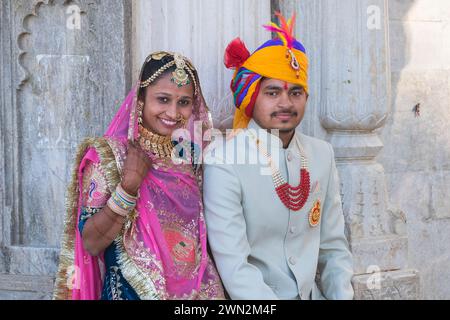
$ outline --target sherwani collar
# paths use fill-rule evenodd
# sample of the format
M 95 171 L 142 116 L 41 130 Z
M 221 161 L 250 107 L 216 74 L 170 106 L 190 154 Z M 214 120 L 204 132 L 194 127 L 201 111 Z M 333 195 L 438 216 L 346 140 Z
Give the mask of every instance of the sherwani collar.
M 248 125 L 247 129 L 252 130 L 257 137 L 260 141 L 266 148 L 279 149 L 284 149 L 282 140 L 276 135 L 268 132 L 267 130 L 258 125 L 254 119 L 251 119 Z M 297 141 L 298 137 L 297 133 L 295 133 L 288 146 L 285 150 L 292 150 L 298 148 Z

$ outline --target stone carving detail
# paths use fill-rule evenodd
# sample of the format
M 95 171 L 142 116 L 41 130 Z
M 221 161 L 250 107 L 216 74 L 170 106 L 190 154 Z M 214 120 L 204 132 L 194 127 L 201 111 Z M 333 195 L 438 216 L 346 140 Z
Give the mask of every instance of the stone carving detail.
M 21 24 L 23 30 L 17 37 L 18 46 L 20 51 L 18 61 L 23 74 L 20 78 L 20 88 L 17 92 L 17 103 L 20 109 L 18 130 L 20 134 L 17 146 L 23 155 L 19 164 L 21 168 L 29 168 L 26 174 L 22 175 L 21 180 L 23 193 L 21 199 L 22 209 L 18 232 L 23 232 L 24 236 L 21 242 L 28 245 L 36 245 L 44 243 L 54 246 L 59 245 L 59 230 L 47 228 L 54 218 L 61 225 L 64 208 L 64 192 L 70 175 L 71 155 L 75 152 L 78 142 L 86 136 L 92 135 L 90 126 L 79 126 L 80 121 L 99 123 L 92 115 L 99 113 L 90 106 L 98 105 L 101 97 L 95 97 L 96 84 L 91 77 L 90 69 L 95 69 L 92 63 L 93 55 L 89 47 L 92 38 L 86 24 L 79 30 L 68 29 L 66 23 L 67 5 L 72 1 L 35 1 L 30 14 L 25 14 Z M 106 115 L 96 114 L 99 118 Z M 40 185 L 43 181 L 47 181 L 44 185 Z M 49 208 L 48 203 L 54 204 Z M 46 166 L 39 165 L 46 162 Z
M 420 297 L 420 290 L 418 273 L 414 271 L 391 271 L 393 272 L 378 273 L 362 276 L 360 278 L 354 279 L 353 284 L 355 291 L 355 300 L 413 300 Z
M 356 204 L 356 210 L 353 214 L 349 214 L 349 219 L 348 217 L 350 228 L 350 232 L 349 237 L 354 238 L 361 238 L 364 236 L 363 225 L 363 221 L 364 215 L 363 217 L 364 199 L 364 194 L 362 191 L 362 182 L 360 182 L 359 189 L 357 193 Z
M 397 208 L 391 207 L 387 209 L 387 210 L 392 219 L 392 220 L 391 224 L 393 228 L 393 232 L 398 235 L 405 236 L 407 232 L 406 227 L 406 216 L 404 212 Z

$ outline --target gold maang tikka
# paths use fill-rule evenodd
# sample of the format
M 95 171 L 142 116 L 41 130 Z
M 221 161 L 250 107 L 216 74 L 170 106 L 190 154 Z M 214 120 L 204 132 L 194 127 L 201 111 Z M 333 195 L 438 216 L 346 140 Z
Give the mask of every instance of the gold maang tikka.
M 186 85 L 190 83 L 188 74 L 185 69 L 186 67 L 186 63 L 182 57 L 179 54 L 175 53 L 174 55 L 174 59 L 176 67 L 175 71 L 172 72 L 172 76 L 171 81 L 175 83 L 179 87 Z

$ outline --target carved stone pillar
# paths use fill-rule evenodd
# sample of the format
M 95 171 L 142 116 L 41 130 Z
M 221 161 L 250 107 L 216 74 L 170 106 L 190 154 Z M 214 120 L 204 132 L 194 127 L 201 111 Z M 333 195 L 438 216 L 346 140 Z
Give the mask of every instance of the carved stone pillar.
M 298 11 L 300 21 L 311 15 L 315 17 L 311 26 L 301 24 L 303 30 L 297 30 L 309 40 L 314 52 L 309 52 L 312 65 L 320 65 L 320 74 L 313 81 L 312 88 L 319 88 L 310 95 L 321 95 L 316 99 L 318 108 L 318 119 L 328 133 L 327 138 L 333 146 L 341 182 L 341 193 L 346 224 L 346 231 L 354 258 L 354 277 L 355 299 L 419 299 L 419 277 L 417 271 L 407 269 L 407 242 L 405 223 L 405 216 L 400 210 L 390 207 L 385 181 L 384 168 L 374 159 L 384 146 L 376 132 L 384 125 L 388 112 L 390 88 L 387 0 L 331 0 L 325 1 L 303 0 L 300 5 L 294 1 L 280 1 L 282 10 L 287 13 L 293 10 Z

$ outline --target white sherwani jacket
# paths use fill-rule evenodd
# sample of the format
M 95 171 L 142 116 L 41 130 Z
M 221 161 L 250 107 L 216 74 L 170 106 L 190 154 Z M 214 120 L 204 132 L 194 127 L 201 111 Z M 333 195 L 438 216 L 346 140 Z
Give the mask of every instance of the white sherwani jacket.
M 232 299 L 353 299 L 353 291 L 351 280 L 353 274 L 352 258 L 344 232 L 344 220 L 341 203 L 338 178 L 332 146 L 328 143 L 297 132 L 287 149 L 283 149 L 281 142 L 278 138 L 270 134 L 258 135 L 262 130 L 252 119 L 247 129 L 221 144 L 216 142 L 205 156 L 203 193 L 209 244 L 225 288 Z M 308 160 L 308 168 L 310 173 L 311 189 L 308 200 L 302 209 L 296 212 L 288 209 L 281 201 L 276 193 L 266 158 L 258 150 L 255 140 L 250 132 L 259 137 L 263 145 L 268 140 L 276 142 L 271 149 L 273 157 L 283 177 L 291 186 L 298 186 L 300 178 L 300 167 L 299 144 L 302 146 Z M 313 227 L 308 220 L 312 207 L 320 202 L 320 221 Z M 315 281 L 317 271 L 320 275 L 319 288 Z M 274 151 L 279 153 L 279 160 L 277 161 Z M 239 157 L 241 164 L 235 162 Z

